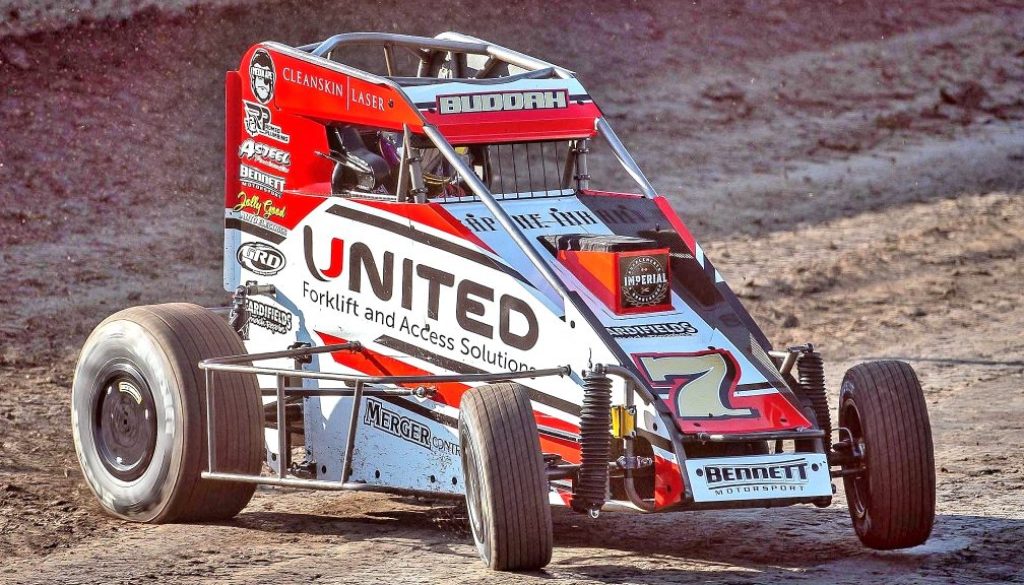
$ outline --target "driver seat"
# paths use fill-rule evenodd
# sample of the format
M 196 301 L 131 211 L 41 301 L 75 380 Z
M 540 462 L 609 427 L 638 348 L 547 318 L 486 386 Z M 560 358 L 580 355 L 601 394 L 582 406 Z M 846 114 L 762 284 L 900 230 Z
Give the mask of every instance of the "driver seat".
M 391 168 L 382 156 L 369 150 L 358 131 L 352 125 L 339 128 L 332 128 L 329 134 L 333 159 L 336 161 L 331 180 L 332 194 L 342 194 L 354 190 L 373 192 L 379 189 L 385 180 L 391 173 Z

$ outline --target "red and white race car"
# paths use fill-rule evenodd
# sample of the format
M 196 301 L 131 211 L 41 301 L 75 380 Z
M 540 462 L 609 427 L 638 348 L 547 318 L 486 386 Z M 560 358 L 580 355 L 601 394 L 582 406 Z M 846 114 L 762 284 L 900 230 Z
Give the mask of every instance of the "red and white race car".
M 127 520 L 158 522 L 231 518 L 246 506 L 257 484 L 332 490 L 368 490 L 466 499 L 473 539 L 484 562 L 498 570 L 536 569 L 549 563 L 552 551 L 551 503 L 593 516 L 610 507 L 649 512 L 832 503 L 834 479 L 842 476 L 857 535 L 869 547 L 884 549 L 914 546 L 928 538 L 934 519 L 935 481 L 930 428 L 922 390 L 912 369 L 902 362 L 869 362 L 848 370 L 839 395 L 838 428 L 831 425 L 821 357 L 810 345 L 775 351 L 682 221 L 655 191 L 571 70 L 455 32 L 428 38 L 381 33 L 347 33 L 298 49 L 269 41 L 252 47 L 226 79 L 224 283 L 234 302 L 219 310 L 178 303 L 125 309 L 99 324 L 84 346 L 72 386 L 75 446 L 88 483 L 106 510 Z M 605 192 L 589 169 L 624 171 L 636 193 Z M 376 73 L 344 63 L 369 63 L 365 51 L 383 57 Z

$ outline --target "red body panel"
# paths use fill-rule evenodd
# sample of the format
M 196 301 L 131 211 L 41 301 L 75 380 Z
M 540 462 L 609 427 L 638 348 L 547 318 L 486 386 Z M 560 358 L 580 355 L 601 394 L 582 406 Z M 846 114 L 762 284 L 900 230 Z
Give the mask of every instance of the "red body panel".
M 800 410 L 779 392 L 749 396 L 737 396 L 737 384 L 743 374 L 735 358 L 729 351 L 722 349 L 709 349 L 701 352 L 633 354 L 634 363 L 654 389 L 670 394 L 666 401 L 681 431 L 685 433 L 748 433 L 813 427 Z M 723 356 L 728 366 L 717 388 L 722 397 L 722 404 L 731 409 L 746 411 L 750 414 L 718 417 L 697 416 L 687 413 L 681 414 L 678 407 L 680 394 L 686 386 L 705 376 L 715 375 L 712 371 L 682 371 L 676 376 L 654 379 L 640 361 L 645 357 L 668 358 L 678 357 L 687 358 L 709 355 L 716 354 Z
M 650 250 L 614 252 L 592 251 L 559 251 L 558 260 L 568 267 L 581 282 L 610 309 L 619 315 L 628 315 L 671 310 L 672 306 L 670 296 L 667 303 L 654 304 L 640 307 L 628 307 L 623 305 L 620 289 L 622 285 L 621 260 L 638 256 L 661 255 L 667 256 L 670 250 L 663 248 Z
M 602 115 L 594 103 L 572 104 L 567 108 L 558 110 L 533 110 L 512 112 L 444 114 L 428 111 L 422 112 L 427 121 L 437 126 L 451 144 L 505 143 L 592 137 L 596 134 L 595 120 Z
M 236 204 L 240 190 L 238 175 L 239 169 L 237 154 L 243 131 L 242 116 L 241 89 L 242 81 L 238 71 L 228 71 L 225 77 L 225 140 L 224 161 L 225 183 L 225 207 L 231 207 Z
M 417 111 L 409 106 L 407 100 L 391 86 L 374 84 L 302 59 L 270 49 L 278 75 L 274 103 L 277 108 L 301 116 L 321 121 L 341 121 L 348 123 L 382 127 L 398 131 L 407 125 L 414 130 L 421 129 L 422 119 Z M 248 62 L 246 57 L 243 61 L 243 65 Z

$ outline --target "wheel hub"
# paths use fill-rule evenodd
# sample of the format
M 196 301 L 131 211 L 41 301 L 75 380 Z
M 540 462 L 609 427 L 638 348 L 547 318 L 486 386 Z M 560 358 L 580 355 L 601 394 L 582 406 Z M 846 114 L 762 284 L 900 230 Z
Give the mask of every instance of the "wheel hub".
M 862 472 L 848 477 L 848 487 L 853 487 L 848 497 L 853 504 L 852 508 L 855 517 L 864 517 L 870 504 L 871 495 L 868 474 L 863 472 L 867 466 L 867 444 L 865 439 L 860 416 L 856 406 L 850 402 L 845 405 L 843 416 L 844 424 L 850 435 L 850 454 L 857 467 Z
M 485 559 L 489 556 L 487 546 L 488 534 L 482 511 L 483 505 L 477 476 L 476 478 L 477 466 L 476 455 L 472 445 L 467 441 L 463 440 L 461 445 L 465 458 L 464 472 L 467 508 L 471 529 L 475 544 L 479 552 Z
M 137 479 L 146 471 L 155 449 L 157 430 L 156 413 L 152 394 L 146 384 L 136 376 L 127 372 L 117 372 L 104 386 L 98 398 L 95 408 L 94 440 L 101 460 L 108 471 L 117 478 L 126 481 Z

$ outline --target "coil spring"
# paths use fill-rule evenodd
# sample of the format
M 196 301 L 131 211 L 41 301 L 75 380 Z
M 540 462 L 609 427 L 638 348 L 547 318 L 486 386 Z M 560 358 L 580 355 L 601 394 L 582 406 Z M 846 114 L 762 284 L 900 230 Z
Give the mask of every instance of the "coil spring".
M 611 454 L 611 437 L 609 431 L 611 408 L 611 379 L 605 375 L 591 372 L 584 376 L 584 394 L 580 420 L 581 450 L 581 463 L 577 478 L 573 485 L 571 504 L 573 510 L 583 513 L 594 513 L 604 505 L 607 491 L 608 479 L 608 464 Z
M 801 353 L 797 362 L 798 373 L 799 377 L 798 381 L 804 392 L 805 396 L 809 401 L 816 418 L 818 425 L 825 434 L 823 442 L 826 452 L 831 451 L 831 422 L 826 390 L 823 362 L 821 354 L 810 349 Z

